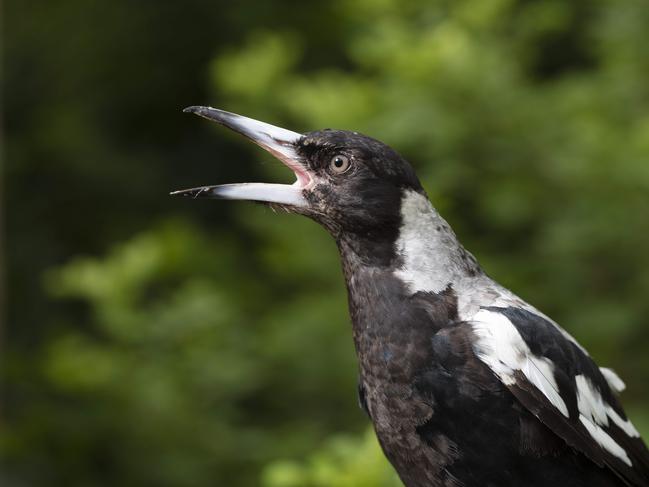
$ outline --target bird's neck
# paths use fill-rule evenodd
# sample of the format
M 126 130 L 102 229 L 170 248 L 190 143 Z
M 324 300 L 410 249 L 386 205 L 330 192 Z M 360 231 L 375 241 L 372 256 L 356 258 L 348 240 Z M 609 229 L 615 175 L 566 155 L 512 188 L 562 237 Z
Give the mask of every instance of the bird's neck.
M 343 235 L 339 238 L 338 243 L 348 288 L 356 281 L 379 275 L 389 276 L 400 282 L 409 296 L 420 291 L 438 293 L 458 282 L 483 273 L 474 257 L 464 249 L 448 224 L 433 207 L 425 194 L 413 191 L 404 191 L 401 202 L 399 227 L 393 232 L 383 232 L 384 238 L 378 240 L 375 236 Z
M 367 378 L 377 371 L 384 371 L 389 357 L 400 355 L 402 350 L 427 342 L 440 329 L 453 325 L 457 320 L 461 296 L 474 280 L 483 276 L 474 258 L 460 245 L 451 229 L 432 206 L 424 194 L 411 192 L 404 194 L 400 207 L 401 218 L 396 237 L 390 242 L 340 238 L 338 242 L 346 280 L 353 335 L 362 375 Z M 409 381 L 411 373 L 423 364 L 416 363 L 418 354 L 408 357 L 403 357 L 397 368 L 391 361 L 390 376 L 393 381 Z
M 382 360 L 377 351 L 395 339 L 411 340 L 415 342 L 427 339 L 438 330 L 452 324 L 458 316 L 459 306 L 464 290 L 470 289 L 474 279 L 482 279 L 484 275 L 473 257 L 460 245 L 451 229 L 432 206 L 424 194 L 410 192 L 403 195 L 401 207 L 401 220 L 396 238 L 388 242 L 342 238 L 338 240 L 347 287 L 350 314 L 352 322 L 354 339 L 362 370 L 368 368 L 370 363 L 378 363 Z
M 395 252 L 400 260 L 394 274 L 404 282 L 411 294 L 421 291 L 439 293 L 450 286 L 455 288 L 458 283 L 483 274 L 475 258 L 461 245 L 451 227 L 438 213 L 425 195 L 412 191 L 404 193 L 401 204 L 401 226 L 395 246 Z

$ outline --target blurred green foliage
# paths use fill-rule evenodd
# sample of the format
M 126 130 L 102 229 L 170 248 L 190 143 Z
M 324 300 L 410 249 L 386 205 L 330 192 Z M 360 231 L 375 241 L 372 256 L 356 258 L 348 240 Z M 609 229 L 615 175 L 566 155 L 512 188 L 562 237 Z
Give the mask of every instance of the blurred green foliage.
M 399 485 L 355 403 L 355 366 L 342 280 L 333 241 L 312 222 L 252 205 L 169 199 L 168 190 L 208 183 L 289 178 L 282 166 L 226 131 L 178 113 L 187 104 L 210 104 L 301 131 L 332 127 L 363 131 L 399 149 L 416 167 L 432 199 L 491 275 L 554 317 L 589 349 L 600 365 L 613 366 L 629 385 L 623 401 L 639 429 L 649 436 L 649 326 L 649 61 L 644 48 L 649 12 L 640 1 L 481 0 L 441 1 L 366 0 L 242 2 L 107 2 L 7 0 L 3 84 L 6 114 L 5 181 L 8 309 L 4 335 L 0 483 L 9 486 L 53 485 L 337 487 Z
M 308 458 L 306 462 L 300 463 L 288 461 L 278 461 L 273 463 L 263 471 L 263 487 L 398 487 L 402 485 L 398 478 L 396 473 L 386 461 L 381 451 L 373 431 L 369 431 L 363 435 L 356 438 L 345 436 L 334 436 L 322 447 Z

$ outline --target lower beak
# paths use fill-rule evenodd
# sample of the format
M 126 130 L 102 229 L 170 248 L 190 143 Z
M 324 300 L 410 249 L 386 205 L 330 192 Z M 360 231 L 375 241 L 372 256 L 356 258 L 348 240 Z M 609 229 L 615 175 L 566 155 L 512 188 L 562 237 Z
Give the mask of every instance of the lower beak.
M 193 113 L 221 124 L 249 138 L 255 143 L 275 156 L 295 173 L 296 181 L 292 185 L 284 184 L 250 183 L 230 184 L 198 187 L 169 193 L 173 195 L 200 198 L 235 199 L 266 202 L 297 207 L 307 207 L 307 202 L 303 195 L 303 191 L 311 185 L 312 179 L 308 170 L 302 162 L 296 150 L 296 145 L 303 135 L 259 121 L 221 110 L 208 107 L 193 106 L 186 108 L 184 112 Z

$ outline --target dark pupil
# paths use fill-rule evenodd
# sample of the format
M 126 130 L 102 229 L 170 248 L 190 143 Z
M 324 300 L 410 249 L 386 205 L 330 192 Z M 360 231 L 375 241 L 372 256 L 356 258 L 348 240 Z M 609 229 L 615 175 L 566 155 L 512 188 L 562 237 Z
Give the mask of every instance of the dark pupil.
M 338 157 L 339 158 L 335 158 L 334 163 L 337 168 L 341 168 L 344 164 L 344 162 L 342 158 Z

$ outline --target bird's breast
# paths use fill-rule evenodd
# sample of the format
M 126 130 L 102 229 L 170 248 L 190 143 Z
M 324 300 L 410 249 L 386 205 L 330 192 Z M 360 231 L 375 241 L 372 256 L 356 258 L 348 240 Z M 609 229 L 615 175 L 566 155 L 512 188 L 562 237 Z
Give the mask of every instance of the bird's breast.
M 352 319 L 354 340 L 359 363 L 361 382 L 364 388 L 369 412 L 378 428 L 387 425 L 398 427 L 403 424 L 419 424 L 427 419 L 431 413 L 430 408 L 425 402 L 418 399 L 413 388 L 418 376 L 436 362 L 434 342 L 434 337 L 439 330 L 452 326 L 457 315 L 457 302 L 450 288 L 442 292 L 410 295 L 401 281 L 389 272 L 359 273 L 352 282 L 348 282 L 350 310 Z

